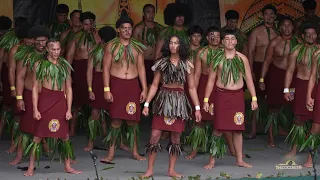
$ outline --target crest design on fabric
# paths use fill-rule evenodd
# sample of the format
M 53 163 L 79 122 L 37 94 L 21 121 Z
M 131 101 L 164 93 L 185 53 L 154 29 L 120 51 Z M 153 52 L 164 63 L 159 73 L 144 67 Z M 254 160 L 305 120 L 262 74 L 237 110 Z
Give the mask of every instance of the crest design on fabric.
M 175 121 L 176 120 L 168 117 L 164 117 L 164 120 L 165 124 L 170 125 L 174 124 Z
M 209 107 L 209 113 L 210 115 L 214 115 L 214 104 L 212 102 Z
M 53 119 L 49 122 L 48 127 L 51 132 L 57 132 L 58 131 L 60 127 L 60 123 L 58 119 Z
M 130 115 L 131 115 L 135 114 L 136 110 L 136 106 L 135 102 L 129 102 L 126 107 L 126 112 Z
M 244 116 L 242 112 L 237 112 L 234 116 L 234 121 L 236 125 L 242 125 L 244 122 Z

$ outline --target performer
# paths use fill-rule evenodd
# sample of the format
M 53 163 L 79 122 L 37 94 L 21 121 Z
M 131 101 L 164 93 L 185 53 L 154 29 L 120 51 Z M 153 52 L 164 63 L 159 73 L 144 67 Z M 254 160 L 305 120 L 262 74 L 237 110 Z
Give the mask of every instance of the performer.
M 251 168 L 252 166 L 243 161 L 243 153 L 242 155 L 243 142 L 242 133 L 245 129 L 244 116 L 245 110 L 243 86 L 244 86 L 243 77 L 246 81 L 246 84 L 252 97 L 251 107 L 253 111 L 258 108 L 257 99 L 249 62 L 246 56 L 239 52 L 235 48 L 237 43 L 236 32 L 231 30 L 225 30 L 224 33 L 222 42 L 224 46 L 224 51 L 218 51 L 211 63 L 213 69 L 209 75 L 205 92 L 204 105 L 204 110 L 209 113 L 209 105 L 208 100 L 212 92 L 214 86 L 216 86 L 214 90 L 214 104 L 215 102 L 214 111 L 214 130 L 210 142 L 210 154 L 211 154 L 209 162 L 204 168 L 209 169 L 213 168 L 215 163 L 214 157 L 219 158 L 223 157 L 226 150 L 223 138 L 221 136 L 223 132 L 227 132 L 232 133 L 233 143 L 236 156 L 237 166 L 248 168 Z
M 105 44 L 111 40 L 116 37 L 117 33 L 111 26 L 106 26 L 100 29 L 99 29 L 98 33 L 102 41 L 93 48 L 90 53 L 90 57 L 88 62 L 87 77 L 87 81 L 89 94 L 89 98 L 91 101 L 90 105 L 92 108 L 91 112 L 91 116 L 88 121 L 88 124 L 90 133 L 88 145 L 84 149 L 84 151 L 88 151 L 92 150 L 94 141 L 100 128 L 100 121 L 102 124 L 102 128 L 104 136 L 106 136 L 106 120 L 104 115 L 106 110 L 108 110 L 108 102 L 104 98 L 103 87 L 102 66 L 102 62 L 104 54 L 104 50 Z
M 226 24 L 227 25 L 222 28 L 222 32 L 227 29 L 234 30 L 236 31 L 237 40 L 238 42 L 236 48 L 236 50 L 242 53 L 247 56 L 248 54 L 248 39 L 247 35 L 237 28 L 238 24 L 239 17 L 239 13 L 237 11 L 233 10 L 228 10 L 225 14 Z
M 287 155 L 287 157 L 292 157 L 296 155 L 296 149 L 301 147 L 305 141 L 305 137 L 309 131 L 306 126 L 307 120 L 311 120 L 313 117 L 313 112 L 308 109 L 302 102 L 306 102 L 306 96 L 308 88 L 308 83 L 310 75 L 311 70 L 312 56 L 314 52 L 318 49 L 315 44 L 317 37 L 316 27 L 311 23 L 304 23 L 302 28 L 303 32 L 302 37 L 304 43 L 299 44 L 294 47 L 290 56 L 288 63 L 284 85 L 284 96 L 285 100 L 289 101 L 293 101 L 293 110 L 295 117 L 294 123 L 290 132 L 286 140 L 292 147 L 291 151 Z M 295 70 L 298 70 L 295 79 L 295 85 L 294 100 L 289 91 Z
M 275 147 L 274 140 L 274 136 L 278 134 L 278 127 L 284 128 L 287 124 L 286 120 L 286 116 L 283 111 L 283 106 L 289 103 L 283 99 L 283 93 L 285 77 L 290 51 L 298 42 L 296 38 L 293 35 L 293 24 L 291 18 L 285 17 L 280 23 L 280 33 L 281 35 L 271 40 L 269 44 L 267 49 L 265 58 L 262 69 L 260 80 L 259 79 L 260 88 L 262 91 L 266 90 L 268 106 L 269 106 L 269 113 L 266 122 L 265 131 L 269 131 L 268 134 L 268 147 Z M 264 79 L 268 73 L 267 81 L 265 85 Z
M 16 106 L 17 104 L 18 111 L 23 112 L 20 119 L 20 127 L 21 133 L 18 137 L 18 142 L 17 153 L 15 159 L 8 164 L 15 165 L 19 164 L 27 147 L 32 141 L 33 136 L 35 132 L 35 126 L 36 122 L 33 117 L 32 98 L 32 90 L 33 68 L 35 63 L 39 61 L 44 58 L 45 52 L 46 43 L 50 35 L 50 30 L 42 26 L 33 26 L 28 32 L 27 38 L 33 39 L 31 40 L 35 42 L 34 48 L 30 51 L 26 48 L 21 49 L 14 55 L 14 59 L 17 61 L 16 74 L 16 85 L 17 95 L 16 97 L 17 101 Z M 44 151 L 48 152 L 47 144 L 43 144 Z M 28 30 L 26 26 L 24 26 L 24 31 Z M 41 142 L 45 143 L 44 138 Z
M 259 82 L 258 78 L 260 77 L 262 69 L 263 61 L 264 63 L 267 47 L 271 40 L 277 36 L 277 31 L 275 27 L 275 20 L 277 16 L 277 10 L 272 4 L 266 4 L 262 10 L 264 24 L 253 29 L 249 37 L 248 44 L 248 57 L 250 64 L 258 98 L 260 106 L 259 114 L 258 117 L 260 121 L 264 119 L 263 115 L 267 113 L 264 112 L 266 111 L 265 93 L 259 89 Z M 252 128 L 250 134 L 245 139 L 253 139 L 256 137 L 257 115 L 256 116 L 257 111 L 253 113 L 252 120 Z
M 121 141 L 120 138 L 121 127 L 122 121 L 126 121 L 127 125 L 127 141 L 129 142 L 133 157 L 135 159 L 141 161 L 146 159 L 138 154 L 138 150 L 140 113 L 141 113 L 140 107 L 140 103 L 144 102 L 147 94 L 147 86 L 143 54 L 145 46 L 138 41 L 132 38 L 133 21 L 128 17 L 122 14 L 121 18 L 116 23 L 117 32 L 118 32 L 120 36 L 114 39 L 107 44 L 104 51 L 109 53 L 104 53 L 103 66 L 104 97 L 110 103 L 109 111 L 111 119 L 111 125 L 108 134 L 104 140 L 104 142 L 110 146 L 108 154 L 105 158 L 101 159 L 101 163 L 107 163 L 113 160 L 115 152 L 115 145 Z M 139 79 L 142 86 L 142 92 L 140 88 Z M 130 91 L 128 91 L 127 87 L 130 87 Z
M 33 108 L 33 115 L 36 120 L 34 139 L 32 143 L 28 146 L 26 154 L 30 153 L 30 161 L 28 169 L 24 174 L 26 176 L 32 176 L 34 172 L 34 161 L 36 156 L 38 161 L 41 153 L 40 142 L 42 138 L 50 137 L 59 138 L 57 146 L 60 158 L 64 160 L 65 168 L 65 172 L 73 174 L 79 174 L 82 172 L 74 170 L 71 166 L 71 161 L 74 157 L 73 147 L 69 138 L 69 121 L 72 117 L 71 109 L 72 103 L 72 90 L 70 74 L 72 67 L 66 60 L 59 56 L 60 54 L 60 44 L 58 40 L 50 39 L 47 43 L 46 48 L 48 52 L 48 56 L 46 58 L 34 64 L 34 68 L 32 92 Z M 41 93 L 40 91 L 39 87 L 41 87 Z
M 193 72 L 191 70 L 193 67 L 192 63 L 188 60 L 188 51 L 189 45 L 184 42 L 182 38 L 176 35 L 172 35 L 165 43 L 162 52 L 162 58 L 159 58 L 152 68 L 155 72 L 155 76 L 146 101 L 144 105 L 143 114 L 147 116 L 149 113 L 149 104 L 156 94 L 156 96 L 153 105 L 152 113 L 154 114 L 152 124 L 152 131 L 150 140 L 146 147 L 146 152 L 148 155 L 148 168 L 145 174 L 141 175 L 141 178 L 148 178 L 153 175 L 154 164 L 157 152 L 162 150 L 159 142 L 162 130 L 171 132 L 171 140 L 166 149 L 169 153 L 169 161 L 168 176 L 176 178 L 180 178 L 184 176 L 175 171 L 175 166 L 178 156 L 182 154 L 182 148 L 180 142 L 180 136 L 184 128 L 185 121 L 191 120 L 192 109 L 185 93 L 184 84 L 188 81 L 188 88 L 196 110 L 195 115 L 197 123 L 201 121 L 201 116 L 199 102 L 194 83 Z M 157 93 L 160 81 L 162 85 L 158 93 Z
M 79 10 L 75 10 L 71 12 L 70 17 L 71 21 L 70 19 L 71 26 L 70 28 L 62 32 L 60 36 L 61 50 L 61 56 L 65 56 L 65 49 L 69 41 L 70 41 L 74 38 L 75 34 L 81 30 L 81 24 L 80 19 L 81 11 Z
M 202 48 L 200 43 L 201 43 L 203 33 L 203 29 L 199 26 L 197 25 L 193 25 L 195 26 L 190 26 L 188 29 L 188 35 L 190 39 L 190 55 L 189 59 L 194 65 L 196 58 L 196 56 L 199 50 Z
M 53 37 L 59 39 L 61 33 L 66 30 L 70 28 L 70 23 L 68 19 L 67 19 L 69 12 L 69 7 L 65 4 L 59 4 L 56 8 L 56 21 L 52 22 L 50 26 L 50 29 L 52 33 Z
M 6 16 L 0 16 L 0 39 L 4 33 L 5 34 L 11 27 L 12 25 L 12 22 L 10 18 Z
M 89 99 L 85 97 L 89 97 L 88 88 L 86 80 L 86 76 L 89 53 L 90 50 L 95 44 L 100 43 L 101 39 L 98 34 L 93 28 L 93 23 L 96 17 L 93 13 L 89 12 L 85 12 L 80 15 L 80 20 L 82 24 L 82 30 L 78 32 L 72 40 L 68 44 L 66 50 L 66 58 L 70 64 L 72 64 L 74 71 L 72 74 L 73 83 L 74 103 L 75 108 L 74 115 L 71 126 L 70 136 L 74 136 L 75 134 L 77 122 L 77 116 L 79 109 L 84 105 L 89 103 Z
M 154 63 L 154 57 L 156 40 L 159 35 L 160 32 L 164 27 L 158 23 L 154 21 L 155 15 L 155 7 L 151 4 L 146 4 L 143 8 L 143 20 L 134 27 L 132 37 L 138 40 L 146 46 L 146 51 L 145 49 L 144 56 L 146 69 L 147 83 L 148 85 L 152 83 L 153 77 L 153 73 L 151 69 Z
M 195 57 L 195 63 L 194 61 L 195 68 L 194 72 L 195 80 L 195 87 L 198 91 L 199 100 L 204 98 L 205 88 L 207 83 L 208 75 L 210 71 L 210 67 L 209 66 L 212 60 L 220 45 L 220 28 L 213 26 L 207 30 L 207 34 L 206 38 L 207 38 L 209 44 L 198 51 Z M 193 159 L 196 155 L 198 150 L 201 150 L 203 152 L 207 152 L 207 146 L 208 142 L 207 139 L 210 135 L 209 126 L 206 124 L 213 124 L 213 111 L 214 107 L 213 100 L 213 94 L 211 94 L 210 99 L 210 112 L 201 111 L 202 117 L 202 122 L 196 123 L 191 132 L 188 138 L 187 143 L 189 145 L 191 145 L 193 150 L 190 155 L 186 156 L 186 159 Z M 192 38 L 191 43 L 192 45 Z

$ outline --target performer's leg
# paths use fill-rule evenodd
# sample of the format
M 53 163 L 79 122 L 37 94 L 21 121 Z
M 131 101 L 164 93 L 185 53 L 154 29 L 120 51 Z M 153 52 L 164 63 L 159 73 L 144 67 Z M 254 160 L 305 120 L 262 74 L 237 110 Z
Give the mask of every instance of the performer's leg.
M 180 156 L 182 154 L 182 150 L 180 142 L 180 139 L 181 133 L 175 132 L 170 132 L 171 134 L 171 144 L 170 142 L 166 150 L 169 150 L 169 161 L 168 176 L 176 178 L 180 178 L 184 176 L 180 174 L 175 171 L 175 166 L 178 156 Z
M 90 134 L 88 139 L 88 144 L 84 149 L 85 152 L 88 152 L 93 149 L 94 142 L 96 138 L 99 126 L 100 110 L 95 108 L 92 108 L 91 113 L 91 117 L 89 117 L 88 122 L 89 130 Z M 92 131 L 94 132 L 91 132 Z
M 9 161 L 9 165 L 16 165 L 21 163 L 21 161 L 23 154 L 23 150 L 21 142 L 22 137 L 20 134 L 18 141 L 16 156 L 14 160 L 10 162 Z
M 268 131 L 268 142 L 267 147 L 275 147 L 275 145 L 273 133 L 273 123 L 271 123 Z M 271 113 L 279 113 L 279 109 L 274 107 L 270 107 L 269 115 L 269 117 Z
M 104 138 L 107 134 L 107 119 L 105 115 L 104 118 L 101 119 L 101 124 L 103 136 Z
M 80 107 L 75 107 L 73 114 L 73 117 L 71 121 L 70 136 L 70 137 L 75 136 L 76 132 L 77 122 L 78 116 L 79 110 L 80 112 Z
M 231 156 L 236 156 L 235 147 L 234 148 L 233 138 L 233 134 L 230 132 L 225 132 L 223 133 L 226 140 L 226 142 L 228 146 L 229 152 Z
M 297 149 L 297 144 L 295 143 L 290 143 L 293 141 L 296 141 L 294 140 L 301 138 L 299 137 L 295 137 L 298 136 L 301 133 L 294 131 L 297 130 L 299 131 L 300 128 L 304 129 L 303 128 L 304 122 L 301 122 L 300 120 L 300 116 L 296 116 L 296 119 L 294 121 L 294 127 L 292 128 L 296 128 L 292 131 L 293 132 L 289 134 L 287 138 L 290 139 L 290 140 L 288 140 L 290 144 L 293 144 L 289 153 L 286 154 L 286 157 L 289 158 L 294 157 L 296 155 Z M 294 138 L 296 139 L 291 139 L 293 138 Z M 298 133 L 299 133 L 299 134 L 295 134 Z M 291 140 L 291 142 L 289 141 Z
M 320 133 L 320 124 L 316 123 L 312 123 L 312 126 L 310 134 L 319 135 Z M 308 155 L 306 163 L 305 162 L 304 167 L 309 168 L 311 168 L 313 166 L 312 162 L 312 158 L 310 153 L 308 153 Z M 315 147 L 316 149 L 319 147 Z
M 257 111 L 254 111 L 252 116 L 251 119 L 252 119 L 251 122 L 252 122 L 251 127 L 251 131 L 249 135 L 246 137 L 249 139 L 254 139 L 256 137 L 257 125 Z
M 0 137 L 2 137 L 3 130 L 6 124 L 4 123 L 6 122 L 4 116 L 1 115 L 0 124 Z
M 115 152 L 115 147 L 118 140 L 120 141 L 121 133 L 121 127 L 122 121 L 118 119 L 112 119 L 110 127 L 110 129 L 107 136 L 104 141 L 105 143 L 109 143 L 109 148 L 108 155 L 104 158 L 99 161 L 101 162 L 111 162 L 113 160 Z M 110 140 L 109 138 L 110 136 Z
M 138 141 L 140 141 L 140 134 L 139 125 L 137 121 L 127 121 L 128 127 L 128 133 L 130 134 L 129 136 L 129 140 L 132 152 L 133 157 L 135 160 L 142 161 L 146 160 L 146 158 L 139 155 L 138 150 Z M 132 141 L 133 139 L 133 143 Z
M 209 152 L 210 154 L 210 158 L 208 164 L 203 167 L 206 169 L 212 169 L 214 167 L 215 163 L 215 158 L 221 158 L 222 155 L 223 157 L 223 149 L 225 149 L 225 144 L 221 143 L 216 143 L 221 140 L 223 143 L 224 139 L 222 138 L 222 134 L 221 132 L 217 130 L 213 130 L 210 140 L 210 148 Z M 217 146 L 217 144 L 220 144 L 220 147 Z M 213 148 L 218 148 L 215 150 L 213 150 Z M 217 156 L 219 157 L 216 157 Z
M 30 151 L 30 159 L 28 168 L 27 172 L 24 173 L 24 176 L 33 176 L 34 172 L 33 172 L 35 167 L 34 164 L 35 159 L 36 155 L 36 154 L 32 152 L 36 152 L 36 149 L 40 147 L 37 147 L 41 141 L 42 138 L 36 137 L 34 137 L 33 142 L 30 146 L 32 146 L 32 149 L 30 149 L 31 153 Z
M 192 146 L 192 150 L 191 154 L 185 157 L 185 158 L 190 160 L 191 159 L 195 158 L 195 157 L 197 154 L 200 145 L 203 145 L 201 144 L 196 144 L 194 143 L 198 143 L 202 140 L 199 140 L 199 138 L 203 139 L 207 137 L 201 137 L 201 136 L 205 135 L 205 124 L 202 120 L 201 122 L 195 124 L 195 127 L 192 128 L 192 131 L 189 136 L 189 140 L 187 140 L 187 144 Z M 191 141 L 193 142 L 190 142 Z M 195 141 L 197 142 L 194 142 Z
M 146 146 L 146 153 L 148 156 L 148 167 L 146 173 L 140 176 L 142 178 L 148 178 L 152 176 L 153 174 L 154 165 L 156 157 L 158 151 L 161 151 L 161 146 L 159 142 L 161 134 L 161 130 L 153 129 L 152 129 L 150 141 L 149 142 Z
M 249 168 L 253 167 L 251 165 L 246 163 L 246 162 L 243 161 L 243 141 L 242 132 L 238 131 L 240 132 L 233 132 L 233 140 L 234 146 L 236 153 L 237 165 L 241 167 Z
M 64 171 L 67 173 L 74 174 L 80 174 L 83 172 L 79 171 L 78 171 L 72 168 L 71 165 L 72 159 L 75 158 L 70 156 L 74 156 L 73 148 L 69 139 L 63 139 L 62 142 L 63 140 L 62 144 L 63 142 L 62 148 L 65 148 L 62 151 L 62 153 L 66 153 L 62 155 L 64 156 L 62 157 L 65 157 L 64 162 L 65 167 Z

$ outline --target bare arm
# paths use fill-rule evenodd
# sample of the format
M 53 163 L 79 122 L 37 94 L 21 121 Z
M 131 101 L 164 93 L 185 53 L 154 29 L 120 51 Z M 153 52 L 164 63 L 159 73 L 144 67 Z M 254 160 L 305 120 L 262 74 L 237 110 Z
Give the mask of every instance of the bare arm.
M 12 48 L 11 49 L 9 52 L 9 57 L 8 61 L 10 62 L 8 62 L 9 68 L 9 81 L 10 87 L 13 86 L 15 86 L 16 82 L 15 83 L 16 67 L 16 61 L 14 60 L 14 56 L 17 51 L 17 50 L 19 46 L 18 47 L 17 45 Z
M 104 51 L 103 64 L 103 79 L 104 87 L 110 87 L 110 70 L 112 62 L 112 54 L 110 53 L 111 45 L 112 44 L 107 44 Z
M 257 36 L 256 38 L 256 32 L 257 31 L 253 30 L 249 37 L 248 42 L 248 58 L 251 70 L 252 68 L 253 70 L 253 65 L 255 54 L 256 40 Z
M 215 83 L 217 74 L 217 70 L 214 71 L 212 70 L 211 69 L 209 74 L 207 83 L 205 91 L 205 96 L 203 97 L 208 98 L 210 98 L 210 96 L 213 90 Z
M 147 99 L 146 97 L 146 102 L 150 103 L 151 101 L 154 97 L 158 90 L 159 82 L 160 84 L 161 75 L 159 71 L 156 71 L 154 75 L 153 81 L 148 92 Z
M 38 63 L 35 63 L 34 67 L 33 76 L 32 92 L 32 97 L 33 107 L 33 111 L 36 111 L 34 112 L 38 111 L 38 99 L 39 87 L 39 83 L 37 79 L 36 78 L 36 70 Z
M 310 99 L 312 97 L 312 93 L 316 82 L 318 70 L 317 68 L 318 64 L 317 60 L 318 58 L 316 57 L 320 55 L 319 54 L 320 51 L 316 51 L 313 56 L 311 70 L 310 77 L 308 83 L 307 95 L 307 99 Z
M 67 101 L 67 109 L 68 107 L 67 111 L 71 112 L 72 104 L 73 95 L 72 91 L 71 78 L 68 78 L 66 81 L 66 85 L 65 90 Z M 69 69 L 69 73 L 71 76 L 71 72 Z
M 273 38 L 273 41 L 272 39 L 268 46 L 265 54 L 265 58 L 263 64 L 261 72 L 261 78 L 265 78 L 266 75 L 268 71 L 269 67 L 273 60 L 274 49 L 276 44 L 276 42 Z
M 199 99 L 197 94 L 197 90 L 195 86 L 195 80 L 193 72 L 191 71 L 190 75 L 189 73 L 187 77 L 188 85 L 189 93 L 194 105 L 196 106 L 200 106 L 200 104 Z
M 162 56 L 162 54 L 161 50 L 163 46 L 164 42 L 164 41 L 165 40 L 161 39 L 160 38 L 158 35 L 155 47 L 155 54 L 154 52 L 155 56 L 154 60 L 156 60 Z
M 92 60 L 91 56 L 87 62 L 88 63 L 87 66 L 87 76 L 86 74 L 87 79 L 87 83 L 88 87 L 91 87 L 92 89 L 93 72 L 93 67 L 94 69 L 93 64 L 93 58 Z
M 67 43 L 66 52 L 66 59 L 72 66 L 72 64 L 74 57 L 76 45 L 75 46 L 75 41 L 73 40 Z
M 293 75 L 296 67 L 296 58 L 298 54 L 299 50 L 300 49 L 296 49 L 293 53 L 290 54 L 287 68 L 285 77 L 284 88 L 290 88 L 290 86 L 292 82 Z
M 195 62 L 194 67 L 195 65 L 194 72 L 194 84 L 196 89 L 198 89 L 199 82 L 202 70 L 201 71 L 202 63 L 200 56 L 201 52 L 201 51 L 200 49 L 197 53 L 195 60 Z
M 256 96 L 256 94 L 254 84 L 252 77 L 252 73 L 250 67 L 250 65 L 248 59 L 244 56 L 240 57 L 243 59 L 245 70 L 245 77 L 246 77 L 245 79 L 247 87 L 252 97 Z
M 68 33 L 66 32 L 70 32 L 68 30 L 63 32 L 62 32 L 60 36 L 60 40 L 59 38 L 60 43 L 62 43 L 66 37 Z M 65 51 L 66 47 L 61 47 L 61 49 L 60 56 L 66 57 L 65 56 Z
M 139 33 L 140 35 L 141 28 L 138 27 L 140 26 L 135 26 L 133 30 L 132 37 L 139 40 L 140 42 L 141 40 L 139 37 Z
M 23 66 L 23 61 L 18 61 L 17 65 L 16 78 L 16 91 L 17 96 L 21 96 L 23 94 L 24 88 L 25 78 L 27 71 L 27 66 Z
M 144 57 L 143 53 L 139 53 L 138 56 L 137 66 L 139 75 L 139 77 L 142 87 L 143 91 L 147 91 L 147 87 L 146 74 L 144 61 Z

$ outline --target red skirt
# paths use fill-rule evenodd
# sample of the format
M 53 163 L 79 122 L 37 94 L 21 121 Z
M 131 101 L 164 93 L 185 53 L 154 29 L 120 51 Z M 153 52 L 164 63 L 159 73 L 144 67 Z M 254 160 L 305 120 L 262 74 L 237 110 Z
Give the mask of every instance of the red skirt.
M 267 101 L 269 105 L 281 105 L 288 104 L 291 102 L 286 101 L 284 98 L 284 93 L 283 95 L 285 77 L 286 73 L 286 70 L 277 68 L 277 67 L 272 64 L 271 63 L 268 74 L 268 78 L 266 82 L 266 87 Z
M 86 76 L 87 70 L 87 59 L 83 59 L 79 60 L 73 60 L 73 62 L 72 66 L 74 70 L 72 73 L 73 91 L 73 100 L 75 105 L 78 106 L 82 106 L 88 103 L 89 102 L 89 98 L 87 80 Z
M 295 85 L 296 85 L 294 97 L 293 106 L 293 110 L 294 114 L 300 116 L 300 120 L 303 121 L 305 121 L 309 119 L 312 119 L 313 115 L 313 112 L 308 110 L 306 106 L 306 97 L 308 86 L 308 80 L 302 80 L 298 78 L 296 78 L 295 81 Z
M 22 115 L 20 119 L 20 130 L 23 132 L 28 133 L 34 135 L 35 133 L 35 127 L 36 121 L 33 116 L 33 108 L 32 95 L 32 91 L 25 89 L 23 93 L 23 95 L 25 106 L 25 110 Z
M 102 72 L 98 72 L 94 71 L 93 73 L 92 90 L 95 95 L 95 100 L 90 102 L 90 104 L 92 108 L 108 110 L 109 108 L 108 102 L 104 99 L 104 94 L 103 87 L 104 89 L 103 83 L 103 79 Z
M 201 108 L 202 121 L 208 121 L 206 120 L 212 121 L 214 117 L 214 93 L 215 91 L 213 90 L 210 96 L 209 101 L 209 112 L 207 112 L 202 109 Z M 200 102 L 202 102 L 205 97 L 204 98 L 205 92 L 205 91 L 208 79 L 208 75 L 202 74 L 201 74 L 198 87 L 198 97 Z
M 64 139 L 68 137 L 69 131 L 69 121 L 66 120 L 67 102 L 65 96 L 64 91 L 55 91 L 47 89 L 42 86 L 42 90 L 39 96 L 38 104 L 38 108 L 42 118 L 38 121 L 36 121 L 35 134 L 36 137 L 46 138 L 47 137 L 51 137 Z
M 315 86 L 316 90 L 315 100 L 313 112 L 314 112 L 313 117 L 313 123 L 315 123 L 320 124 L 320 86 L 319 84 Z
M 186 122 L 181 119 L 171 119 L 167 117 L 162 116 L 158 116 L 154 115 L 153 117 L 152 124 L 152 129 L 167 131 L 174 132 L 180 132 L 180 133 L 184 131 L 185 123 Z
M 150 85 L 148 84 L 152 84 L 154 76 L 154 71 L 151 70 L 153 69 L 151 69 L 154 64 L 154 61 L 152 60 L 146 60 L 144 61 L 146 72 L 147 84 Z
M 266 92 L 261 90 L 259 86 L 259 80 L 261 76 L 262 66 L 263 66 L 263 62 L 254 62 L 253 65 L 253 70 L 255 77 L 255 81 L 254 83 L 257 96 L 264 97 L 266 93 Z M 267 78 L 268 77 L 264 78 L 267 79 Z
M 2 86 L 2 90 L 3 104 L 7 106 L 14 106 L 15 99 L 11 96 L 11 91 L 9 81 L 9 73 L 8 68 L 5 62 L 2 66 L 1 77 Z
M 140 98 L 141 90 L 138 78 L 130 79 L 129 80 L 125 79 L 121 79 L 110 75 L 110 84 L 111 92 L 113 96 L 113 101 L 109 106 L 110 117 L 113 119 L 129 120 L 138 121 L 140 120 L 141 109 L 140 104 Z
M 244 93 L 242 88 L 237 90 L 229 90 L 223 89 L 216 87 L 215 92 L 215 96 L 214 101 L 215 105 L 214 112 L 215 116 L 214 123 L 214 127 L 216 130 L 227 131 L 241 131 L 245 130 L 245 122 L 244 124 L 245 116 L 244 118 L 245 110 Z

